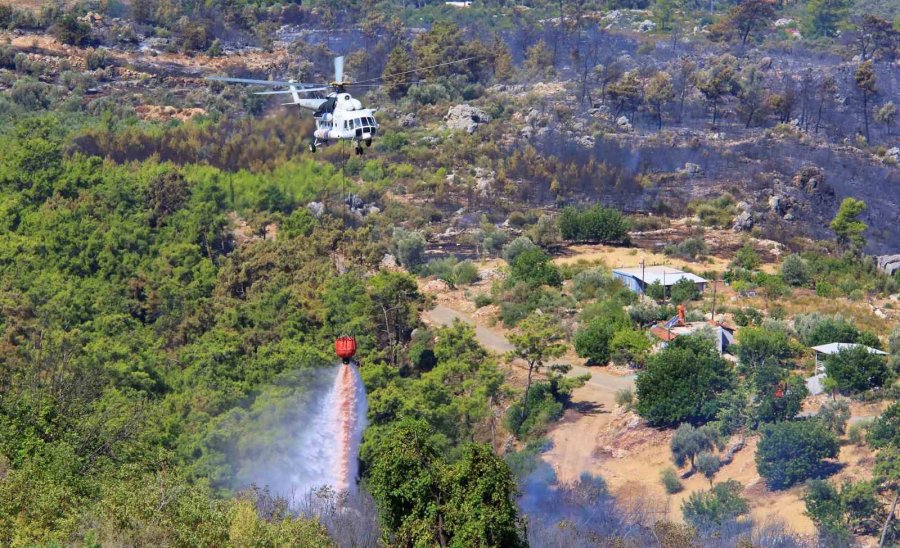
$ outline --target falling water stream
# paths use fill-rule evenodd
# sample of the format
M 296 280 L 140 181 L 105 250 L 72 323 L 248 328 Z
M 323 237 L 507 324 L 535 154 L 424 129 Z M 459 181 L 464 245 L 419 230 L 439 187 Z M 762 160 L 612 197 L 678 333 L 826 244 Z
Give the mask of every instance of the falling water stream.
M 356 364 L 340 364 L 331 388 L 311 417 L 308 425 L 300 425 L 304 432 L 297 437 L 296 458 L 291 460 L 294 467 L 290 477 L 291 489 L 301 495 L 320 487 L 329 486 L 338 491 L 351 491 L 355 488 L 358 470 L 357 454 L 365 424 L 367 404 L 364 388 Z

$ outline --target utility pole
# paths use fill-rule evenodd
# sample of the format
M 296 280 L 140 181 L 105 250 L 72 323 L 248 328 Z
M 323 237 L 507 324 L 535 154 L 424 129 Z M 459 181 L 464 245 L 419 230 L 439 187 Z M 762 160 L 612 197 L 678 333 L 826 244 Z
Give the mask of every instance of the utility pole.
M 715 325 L 716 298 L 717 282 L 717 276 L 715 276 L 713 282 L 713 294 L 712 303 L 711 316 L 711 320 Z
M 640 264 L 641 268 L 641 273 L 642 271 L 641 278 L 642 290 L 644 294 L 646 294 L 646 290 L 645 271 L 645 259 L 642 257 Z

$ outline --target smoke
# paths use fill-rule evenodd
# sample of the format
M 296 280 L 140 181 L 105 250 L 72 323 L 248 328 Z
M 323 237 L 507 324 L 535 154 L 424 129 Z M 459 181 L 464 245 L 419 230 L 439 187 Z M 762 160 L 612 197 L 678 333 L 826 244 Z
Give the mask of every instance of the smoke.
M 518 501 L 521 511 L 527 518 L 527 537 L 530 546 L 539 548 L 548 547 L 583 548 L 612 545 L 635 546 L 660 546 L 655 527 L 656 522 L 667 519 L 668 509 L 665 501 L 638 498 L 628 505 L 616 500 L 610 493 L 603 478 L 586 473 L 573 483 L 559 483 L 551 466 L 538 459 L 532 469 L 520 482 L 521 497 Z M 728 521 L 713 530 L 699 532 L 698 545 L 706 547 L 734 547 L 748 542 L 761 548 L 794 548 L 808 545 L 803 538 L 795 534 L 781 522 L 775 521 L 756 523 L 748 519 Z
M 228 483 L 234 490 L 253 485 L 267 488 L 275 495 L 297 501 L 316 489 L 329 488 L 337 492 L 354 491 L 358 474 L 357 453 L 364 428 L 367 404 L 364 388 L 355 365 L 342 365 L 335 368 L 307 371 L 285 378 L 259 395 L 250 410 L 236 412 L 219 427 L 218 434 L 227 436 L 227 432 L 236 432 L 230 442 L 229 459 L 232 473 Z

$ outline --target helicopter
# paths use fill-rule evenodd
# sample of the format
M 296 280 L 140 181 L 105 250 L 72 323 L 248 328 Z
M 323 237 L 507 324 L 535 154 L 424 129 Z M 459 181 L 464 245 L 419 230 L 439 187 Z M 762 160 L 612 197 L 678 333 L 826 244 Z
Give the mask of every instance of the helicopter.
M 363 144 L 369 148 L 379 129 L 375 116 L 376 109 L 363 107 L 361 102 L 353 97 L 347 90 L 352 87 L 377 87 L 385 84 L 377 81 L 471 60 L 476 57 L 455 60 L 430 66 L 391 74 L 358 82 L 349 82 L 344 80 L 344 56 L 334 57 L 334 80 L 326 84 L 303 83 L 291 80 L 285 81 L 265 80 L 211 76 L 207 80 L 229 83 L 236 83 L 288 88 L 286 89 L 254 92 L 258 95 L 291 95 L 292 101 L 282 105 L 294 105 L 313 111 L 316 127 L 313 134 L 313 140 L 308 146 L 310 152 L 315 153 L 319 145 L 328 145 L 332 141 L 349 141 L 353 143 L 357 156 L 364 153 Z M 330 91 L 325 97 L 304 98 L 300 95 Z M 407 84 L 421 83 L 418 81 L 402 83 Z
M 334 80 L 327 84 L 314 84 L 290 81 L 261 80 L 212 76 L 207 80 L 229 83 L 238 83 L 289 88 L 285 90 L 276 90 L 255 92 L 256 95 L 278 95 L 291 94 L 292 101 L 282 105 L 294 105 L 313 111 L 316 127 L 313 140 L 309 145 L 309 151 L 315 153 L 320 144 L 328 145 L 332 141 L 350 140 L 355 146 L 356 155 L 364 154 L 362 144 L 370 147 L 379 127 L 374 116 L 375 109 L 363 108 L 361 102 L 350 95 L 346 89 L 352 85 L 344 80 L 344 56 L 334 57 Z M 326 97 L 304 98 L 301 94 L 317 93 L 332 90 Z

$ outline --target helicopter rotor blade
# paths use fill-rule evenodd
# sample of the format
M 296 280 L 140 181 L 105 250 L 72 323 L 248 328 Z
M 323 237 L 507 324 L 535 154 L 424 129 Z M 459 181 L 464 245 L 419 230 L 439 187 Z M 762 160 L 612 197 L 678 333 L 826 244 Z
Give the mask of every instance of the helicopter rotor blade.
M 387 78 L 409 74 L 432 69 L 477 59 L 481 56 L 473 56 L 455 60 L 424 67 L 420 67 L 413 69 L 380 76 L 366 80 L 355 82 L 355 84 L 361 84 L 373 82 Z
M 239 83 L 270 86 L 277 87 L 288 87 L 292 86 L 300 88 L 304 88 L 312 86 L 322 86 L 322 84 L 297 82 L 251 79 L 213 76 L 206 78 L 207 80 L 228 83 Z
M 331 88 L 325 87 L 319 87 L 317 88 L 306 88 L 290 90 L 278 90 L 270 91 L 254 92 L 254 94 L 259 95 L 270 95 L 287 94 L 291 94 L 295 92 L 300 93 L 308 93 L 328 90 Z
M 344 56 L 339 56 L 334 58 L 334 75 L 335 79 L 334 81 L 339 83 L 343 82 L 344 72 Z

